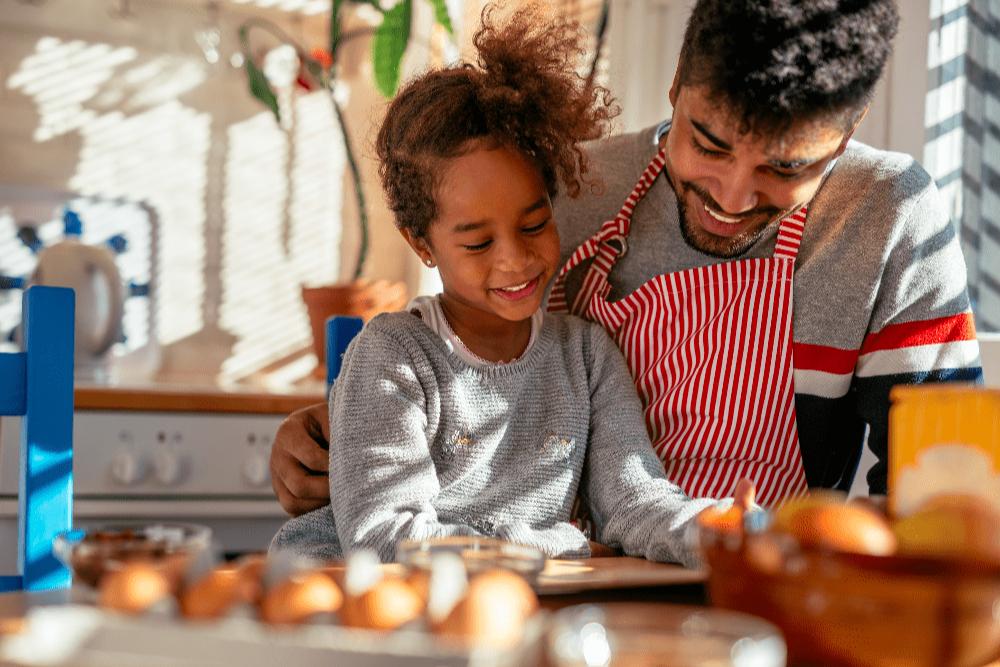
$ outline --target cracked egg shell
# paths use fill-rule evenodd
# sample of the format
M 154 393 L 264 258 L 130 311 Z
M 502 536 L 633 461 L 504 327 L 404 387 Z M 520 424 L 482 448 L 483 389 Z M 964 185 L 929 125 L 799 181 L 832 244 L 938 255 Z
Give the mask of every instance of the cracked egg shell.
M 524 626 L 528 619 L 538 608 L 537 596 L 525 580 L 517 574 L 501 570 L 494 570 L 477 575 L 470 581 L 466 594 L 443 620 L 434 626 L 433 631 L 440 636 L 465 643 L 483 645 L 499 648 L 509 648 L 519 643 L 523 634 Z
M 337 612 L 343 603 L 343 594 L 335 582 L 328 575 L 315 571 L 296 574 L 273 586 L 264 594 L 260 609 L 261 618 L 268 623 L 278 625 L 293 625 L 301 623 L 311 616 Z
M 385 577 L 359 595 L 350 596 L 345 600 L 341 616 L 344 626 L 381 630 L 393 630 L 420 617 L 423 613 L 426 604 L 425 597 L 405 580 L 398 577 Z

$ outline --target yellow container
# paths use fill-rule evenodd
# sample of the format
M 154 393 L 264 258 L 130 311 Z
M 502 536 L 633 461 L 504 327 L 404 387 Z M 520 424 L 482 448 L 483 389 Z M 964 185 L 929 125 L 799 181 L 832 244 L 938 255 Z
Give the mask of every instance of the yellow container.
M 889 474 L 888 483 L 890 512 L 896 516 L 905 516 L 913 512 L 930 497 L 942 494 L 975 494 L 989 501 L 1000 511 L 1000 390 L 961 384 L 929 384 L 925 385 L 898 385 L 889 393 L 892 403 L 889 420 Z

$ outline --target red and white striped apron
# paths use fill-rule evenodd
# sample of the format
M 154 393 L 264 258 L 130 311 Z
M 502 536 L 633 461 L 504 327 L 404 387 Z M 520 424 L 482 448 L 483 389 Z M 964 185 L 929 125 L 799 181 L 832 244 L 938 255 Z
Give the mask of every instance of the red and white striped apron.
M 599 232 L 579 247 L 561 270 L 550 295 L 549 310 L 567 312 L 566 274 L 588 259 L 594 258 L 571 312 L 601 324 L 622 349 L 641 399 L 650 438 L 669 478 L 691 496 L 720 498 L 731 495 L 738 480 L 745 477 L 755 482 L 758 503 L 768 507 L 807 491 L 796 427 L 793 376 L 792 284 L 794 264 L 807 215 L 806 206 L 781 220 L 774 257 L 733 261 L 660 275 L 619 301 L 609 302 L 609 272 L 627 248 L 632 212 L 665 166 L 664 150 L 654 157 L 616 217 L 603 225 Z

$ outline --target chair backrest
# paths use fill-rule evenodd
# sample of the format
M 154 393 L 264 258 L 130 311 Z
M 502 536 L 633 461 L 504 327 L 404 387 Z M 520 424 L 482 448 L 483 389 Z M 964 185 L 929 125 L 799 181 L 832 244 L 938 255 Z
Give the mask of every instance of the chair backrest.
M 363 329 L 363 320 L 358 317 L 337 315 L 329 318 L 326 323 L 326 354 L 327 376 L 327 389 L 331 387 L 341 371 L 343 355 L 351 341 Z
M 11 576 L 0 576 L 0 590 L 44 590 L 68 587 L 71 573 L 52 554 L 53 539 L 59 532 L 71 529 L 72 515 L 72 448 L 74 321 L 75 302 L 73 289 L 55 287 L 33 286 L 24 292 L 22 313 L 24 352 L 0 354 L 0 416 L 22 416 L 22 428 L 18 501 L 18 573 Z

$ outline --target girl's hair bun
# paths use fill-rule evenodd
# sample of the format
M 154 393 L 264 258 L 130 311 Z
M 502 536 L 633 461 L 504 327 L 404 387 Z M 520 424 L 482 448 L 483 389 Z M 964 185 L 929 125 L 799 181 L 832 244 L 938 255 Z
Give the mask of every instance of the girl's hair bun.
M 462 154 L 471 140 L 488 138 L 500 144 L 516 147 L 535 160 L 551 194 L 555 194 L 561 181 L 567 194 L 577 196 L 586 177 L 588 164 L 580 143 L 604 136 L 618 109 L 609 92 L 581 76 L 575 68 L 582 60 L 585 35 L 577 23 L 548 15 L 538 4 L 520 8 L 501 20 L 501 7 L 494 3 L 483 9 L 480 28 L 472 39 L 477 51 L 476 64 L 429 72 L 407 84 L 390 106 L 376 142 L 383 185 L 399 225 L 422 237 L 434 216 L 435 162 Z

